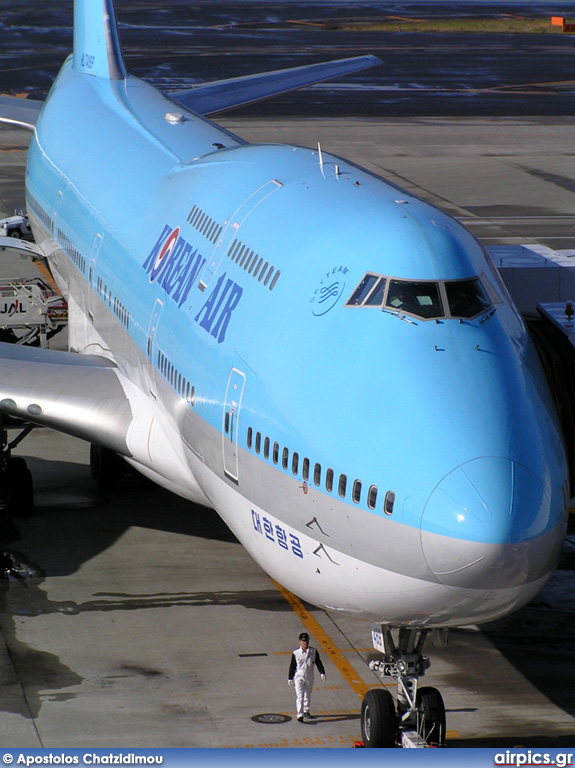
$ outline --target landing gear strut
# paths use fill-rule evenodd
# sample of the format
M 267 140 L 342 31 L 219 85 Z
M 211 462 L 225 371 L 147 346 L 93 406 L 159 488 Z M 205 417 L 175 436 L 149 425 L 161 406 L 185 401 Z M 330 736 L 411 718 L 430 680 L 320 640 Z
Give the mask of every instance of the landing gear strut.
M 31 472 L 28 468 L 25 460 L 21 457 L 11 457 L 11 451 L 30 433 L 34 425 L 27 424 L 16 438 L 9 443 L 7 432 L 4 428 L 3 420 L 0 414 L 0 509 L 10 516 L 16 516 L 27 517 L 33 514 L 33 484 Z
M 375 647 L 384 654 L 384 659 L 370 662 L 370 668 L 383 678 L 390 677 L 397 681 L 397 711 L 391 694 L 386 690 L 370 690 L 363 698 L 361 716 L 362 737 L 365 747 L 415 747 L 419 748 L 444 747 L 446 726 L 445 707 L 440 693 L 435 687 L 418 687 L 418 682 L 430 665 L 430 661 L 422 652 L 428 630 L 403 627 L 399 629 L 397 644 L 394 640 L 390 627 L 385 625 L 374 625 L 372 632 Z
M 119 455 L 110 450 L 94 444 L 90 444 L 90 468 L 92 477 L 96 482 L 100 490 L 112 490 L 116 488 L 124 463 Z

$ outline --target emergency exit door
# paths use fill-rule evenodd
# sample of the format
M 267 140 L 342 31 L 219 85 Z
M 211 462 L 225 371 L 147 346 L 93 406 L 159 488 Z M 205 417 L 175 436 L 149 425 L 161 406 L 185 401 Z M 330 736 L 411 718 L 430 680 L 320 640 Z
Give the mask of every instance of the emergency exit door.
M 242 399 L 245 382 L 245 374 L 236 368 L 232 368 L 229 376 L 224 404 L 222 428 L 223 452 L 223 463 L 226 476 L 239 483 L 238 453 L 239 419 Z

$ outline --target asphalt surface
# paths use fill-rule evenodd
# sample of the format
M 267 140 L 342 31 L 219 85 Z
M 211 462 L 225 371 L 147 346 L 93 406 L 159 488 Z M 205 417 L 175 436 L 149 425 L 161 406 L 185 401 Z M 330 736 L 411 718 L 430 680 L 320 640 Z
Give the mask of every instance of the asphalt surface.
M 420 18 L 488 15 L 499 18 L 523 16 L 541 18 L 572 14 L 572 4 L 563 0 L 555 2 L 382 2 L 378 0 L 356 3 L 347 1 L 303 3 L 236 1 L 190 3 L 185 0 L 165 0 L 161 4 L 147 0 L 119 0 L 116 4 L 122 42 L 129 70 L 172 92 L 200 82 L 369 53 L 379 56 L 383 63 L 378 67 L 238 110 L 244 116 L 366 116 L 377 117 L 410 116 L 479 116 L 572 115 L 575 98 L 575 35 L 565 34 L 422 34 L 414 31 Z M 38 97 L 44 96 L 72 46 L 72 9 L 70 0 L 3 0 L 0 21 L 0 93 L 23 93 Z M 328 21 L 385 19 L 391 16 L 406 19 L 402 32 L 335 31 L 323 27 Z

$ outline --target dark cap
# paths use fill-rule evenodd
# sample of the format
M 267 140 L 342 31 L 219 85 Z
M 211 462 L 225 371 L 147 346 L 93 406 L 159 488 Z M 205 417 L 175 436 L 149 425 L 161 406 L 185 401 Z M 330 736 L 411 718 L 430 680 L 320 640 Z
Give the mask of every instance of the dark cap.
M 308 641 L 309 643 L 309 634 L 305 632 L 301 632 L 303 633 L 300 633 L 299 638 L 300 641 Z

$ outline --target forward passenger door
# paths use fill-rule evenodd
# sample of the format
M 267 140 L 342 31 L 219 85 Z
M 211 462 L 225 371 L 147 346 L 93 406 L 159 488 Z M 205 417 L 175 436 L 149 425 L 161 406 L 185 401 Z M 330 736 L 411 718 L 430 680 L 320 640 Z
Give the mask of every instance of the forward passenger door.
M 236 368 L 232 368 L 228 380 L 223 411 L 222 432 L 223 460 L 224 471 L 227 477 L 239 484 L 238 450 L 239 420 L 241 405 L 245 383 L 245 374 Z

